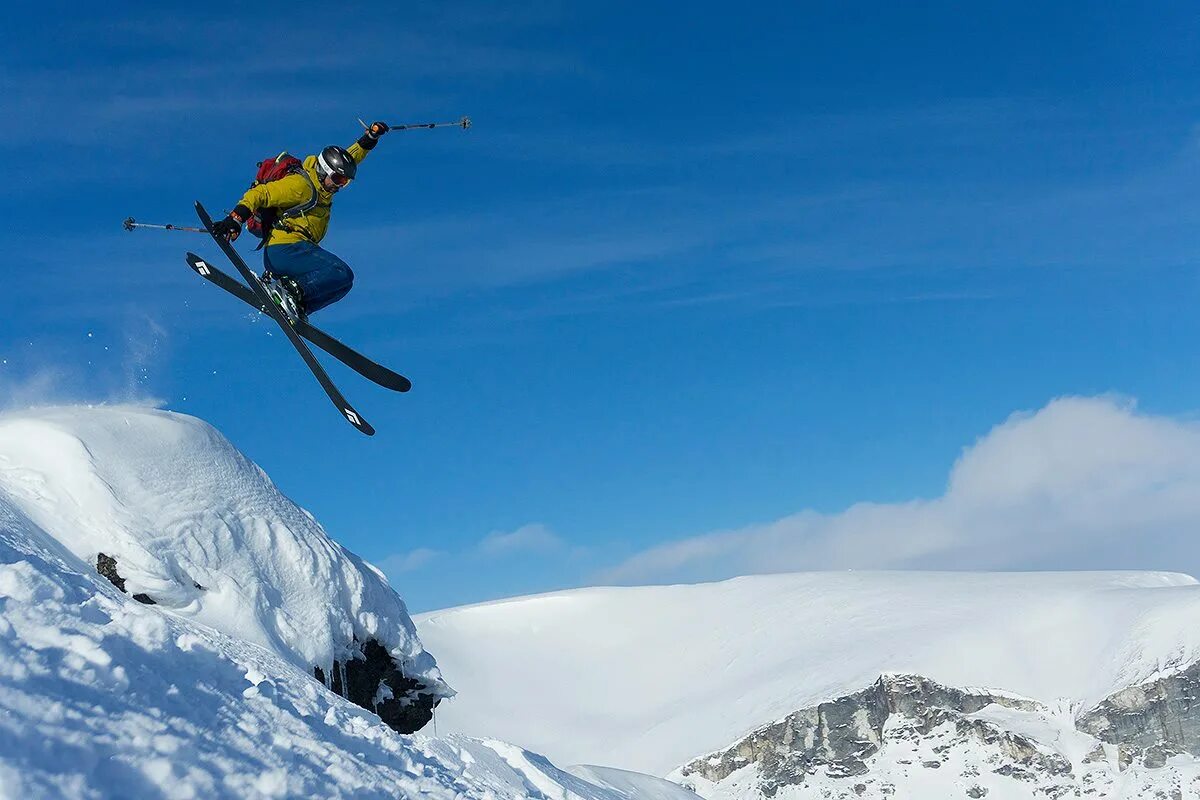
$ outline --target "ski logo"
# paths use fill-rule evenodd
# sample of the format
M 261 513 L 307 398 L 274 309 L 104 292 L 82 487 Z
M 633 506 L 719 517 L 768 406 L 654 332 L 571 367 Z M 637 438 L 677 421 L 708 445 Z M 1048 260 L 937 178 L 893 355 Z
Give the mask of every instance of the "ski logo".
M 344 409 L 343 412 L 349 421 L 356 426 L 360 426 L 361 420 L 357 414 L 353 410 L 349 409 Z
M 201 260 L 197 260 L 195 266 L 197 270 L 201 275 L 206 277 L 210 275 L 211 271 L 208 264 Z

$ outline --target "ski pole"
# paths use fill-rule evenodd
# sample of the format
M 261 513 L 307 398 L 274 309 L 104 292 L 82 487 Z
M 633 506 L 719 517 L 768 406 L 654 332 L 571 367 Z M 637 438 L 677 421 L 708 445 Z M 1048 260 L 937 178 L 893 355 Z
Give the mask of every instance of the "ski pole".
M 400 131 L 412 129 L 429 129 L 447 127 L 458 127 L 466 130 L 470 128 L 472 123 L 469 117 L 464 116 L 460 120 L 452 122 L 419 123 L 415 124 L 390 125 L 388 130 L 395 131 Z M 370 126 L 358 117 L 358 122 L 362 125 L 365 130 L 369 130 Z
M 137 228 L 143 228 L 167 230 L 175 230 L 208 234 L 207 230 L 202 228 L 169 224 L 157 224 L 139 223 L 132 216 L 123 221 L 123 225 L 124 229 L 131 232 Z

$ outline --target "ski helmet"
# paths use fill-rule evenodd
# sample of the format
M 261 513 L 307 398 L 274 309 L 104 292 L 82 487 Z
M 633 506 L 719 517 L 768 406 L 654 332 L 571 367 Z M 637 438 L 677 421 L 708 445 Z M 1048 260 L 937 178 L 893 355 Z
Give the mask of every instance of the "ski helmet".
M 327 175 L 339 176 L 348 182 L 356 177 L 357 163 L 345 148 L 335 145 L 330 145 L 323 149 L 317 158 L 317 173 L 323 180 Z

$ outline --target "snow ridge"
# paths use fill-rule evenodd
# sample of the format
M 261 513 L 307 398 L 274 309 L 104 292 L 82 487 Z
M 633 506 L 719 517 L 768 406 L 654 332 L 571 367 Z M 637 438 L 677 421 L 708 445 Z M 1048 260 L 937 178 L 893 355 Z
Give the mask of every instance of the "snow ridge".
M 139 407 L 113 407 L 44 409 L 0 416 L 0 490 L 16 508 L 85 564 L 94 566 L 99 553 L 115 556 L 129 594 L 145 593 L 171 612 L 264 647 L 305 670 L 348 658 L 354 640 L 377 639 L 407 671 L 444 696 L 453 694 L 420 642 L 403 602 L 378 571 L 334 542 L 315 519 L 280 493 L 265 474 L 208 424 L 185 415 Z

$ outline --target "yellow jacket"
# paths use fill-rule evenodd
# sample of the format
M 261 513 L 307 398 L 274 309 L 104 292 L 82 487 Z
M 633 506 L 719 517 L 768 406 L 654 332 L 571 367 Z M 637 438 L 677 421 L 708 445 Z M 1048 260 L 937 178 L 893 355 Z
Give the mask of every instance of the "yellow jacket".
M 316 171 L 317 155 L 309 155 L 303 161 L 304 174 L 296 173 L 290 174 L 278 180 L 253 186 L 244 194 L 239 204 L 254 212 L 269 208 L 274 208 L 283 211 L 310 203 L 315 189 L 317 195 L 316 205 L 304 213 L 278 221 L 269 237 L 268 245 L 288 244 L 306 241 L 316 244 L 323 239 L 327 231 L 331 214 L 333 194 L 324 188 Z M 357 142 L 349 146 L 347 150 L 356 163 L 361 163 L 369 152 Z

